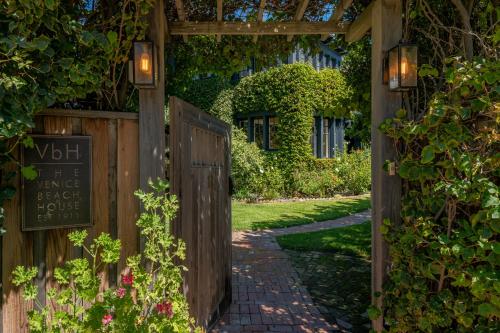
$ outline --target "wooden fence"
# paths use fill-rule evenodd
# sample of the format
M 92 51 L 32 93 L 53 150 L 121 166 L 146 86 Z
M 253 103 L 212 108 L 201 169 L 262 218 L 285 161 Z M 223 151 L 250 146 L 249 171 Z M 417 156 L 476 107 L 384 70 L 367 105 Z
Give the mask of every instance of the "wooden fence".
M 122 261 L 108 270 L 102 272 L 104 285 L 115 284 L 125 265 L 125 257 L 136 253 L 139 245 L 137 228 L 135 224 L 139 211 L 139 203 L 132 193 L 139 187 L 138 134 L 138 114 L 129 113 L 59 110 L 50 110 L 36 117 L 36 127 L 31 131 L 35 134 L 51 134 L 67 136 L 76 135 L 91 136 L 93 141 L 92 154 L 92 218 L 93 226 L 87 230 L 91 238 L 103 232 L 109 233 L 112 237 L 121 239 L 123 244 L 122 253 Z M 46 291 L 54 286 L 53 273 L 54 269 L 66 260 L 81 256 L 81 252 L 70 246 L 67 235 L 73 229 L 58 229 L 43 231 L 21 232 L 21 183 L 18 175 L 15 180 L 17 190 L 14 198 L 5 205 L 6 220 L 4 224 L 8 231 L 2 238 L 1 274 L 2 290 L 1 319 L 0 332 L 5 333 L 27 332 L 26 310 L 33 305 L 23 302 L 19 290 L 12 285 L 11 272 L 18 265 L 36 266 L 41 271 L 37 279 L 39 299 L 43 305 L 46 301 Z

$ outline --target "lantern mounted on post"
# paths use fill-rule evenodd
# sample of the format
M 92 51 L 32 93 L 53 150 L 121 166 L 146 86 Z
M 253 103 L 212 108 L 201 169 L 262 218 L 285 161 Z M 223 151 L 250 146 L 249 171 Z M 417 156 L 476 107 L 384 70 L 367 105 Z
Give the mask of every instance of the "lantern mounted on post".
M 383 83 L 388 84 L 391 91 L 406 91 L 417 87 L 417 58 L 418 50 L 417 45 L 401 43 L 389 50 L 387 55 L 383 62 Z
M 132 60 L 129 61 L 129 81 L 135 86 L 139 88 L 155 88 L 157 83 L 158 74 L 157 57 L 156 47 L 152 41 L 133 41 L 133 55 Z

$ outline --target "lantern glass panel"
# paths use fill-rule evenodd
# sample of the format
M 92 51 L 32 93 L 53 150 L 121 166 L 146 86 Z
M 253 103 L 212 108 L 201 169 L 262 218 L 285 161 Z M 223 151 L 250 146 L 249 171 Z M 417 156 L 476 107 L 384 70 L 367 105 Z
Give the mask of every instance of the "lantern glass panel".
M 404 45 L 400 47 L 401 58 L 400 56 L 400 63 L 401 79 L 400 86 L 404 88 L 417 87 L 417 46 L 406 46 Z
M 135 42 L 134 45 L 134 84 L 139 85 L 154 85 L 154 67 L 153 44 L 149 42 Z
M 399 75 L 399 51 L 397 46 L 389 51 L 389 59 L 388 63 L 389 69 L 389 87 L 391 90 L 400 88 Z

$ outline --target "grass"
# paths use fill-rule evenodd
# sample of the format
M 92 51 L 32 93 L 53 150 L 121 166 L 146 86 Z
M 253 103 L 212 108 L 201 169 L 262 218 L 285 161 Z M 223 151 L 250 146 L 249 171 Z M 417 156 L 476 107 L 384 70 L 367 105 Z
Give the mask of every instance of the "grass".
M 278 242 L 282 248 L 299 251 L 339 252 L 348 255 L 355 255 L 367 258 L 370 254 L 371 244 L 371 224 L 369 220 L 360 224 L 344 227 L 308 233 L 291 234 L 278 237 Z
M 321 231 L 308 233 L 286 235 L 278 237 L 278 242 L 288 255 L 304 284 L 310 293 L 315 304 L 319 305 L 323 315 L 329 322 L 333 323 L 340 319 L 348 322 L 354 326 L 349 331 L 356 333 L 366 333 L 370 330 L 366 326 L 369 320 L 364 314 L 370 302 L 370 275 L 371 222 L 367 221 L 360 224 Z
M 353 198 L 344 198 L 328 200 L 317 200 L 290 202 L 262 203 L 253 204 L 251 203 L 233 202 L 232 211 L 233 230 L 256 230 L 272 228 L 282 228 L 335 219 L 366 210 L 370 208 L 370 195 L 364 195 Z

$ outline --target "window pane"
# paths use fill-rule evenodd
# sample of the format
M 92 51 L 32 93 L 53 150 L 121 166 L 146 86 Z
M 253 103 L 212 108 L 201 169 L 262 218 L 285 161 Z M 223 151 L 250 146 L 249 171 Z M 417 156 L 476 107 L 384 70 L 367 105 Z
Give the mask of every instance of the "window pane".
M 312 156 L 316 156 L 317 148 L 317 136 L 316 121 L 313 122 L 311 138 Z
M 329 119 L 324 118 L 323 121 L 322 150 L 322 157 L 328 158 L 329 157 Z
M 258 147 L 263 148 L 264 138 L 264 123 L 263 118 L 255 118 L 254 121 L 254 134 L 253 141 L 256 143 Z
M 269 149 L 277 149 L 279 146 L 279 144 L 277 136 L 277 129 L 278 121 L 277 117 L 269 117 L 269 126 L 268 130 L 269 136 Z
M 242 129 L 246 132 L 248 129 L 248 120 L 246 119 L 242 120 L 239 120 L 238 123 L 238 127 Z

